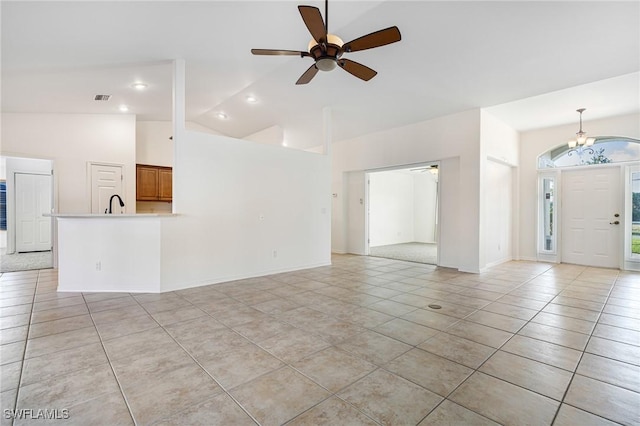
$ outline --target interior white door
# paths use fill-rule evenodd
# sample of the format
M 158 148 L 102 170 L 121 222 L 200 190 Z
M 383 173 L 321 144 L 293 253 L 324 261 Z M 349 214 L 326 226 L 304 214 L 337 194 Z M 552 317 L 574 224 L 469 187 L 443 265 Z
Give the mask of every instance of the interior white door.
M 42 215 L 51 212 L 52 202 L 52 179 L 50 175 L 15 173 L 16 215 L 16 252 L 50 251 L 52 247 L 51 238 L 51 218 Z
M 109 211 L 109 207 L 110 200 L 113 195 L 118 195 L 124 200 L 123 166 L 113 165 L 91 164 L 91 213 L 102 214 Z M 126 206 L 121 208 L 117 199 L 113 199 L 112 213 L 117 214 L 125 213 Z
M 568 263 L 600 267 L 616 268 L 620 266 L 619 259 L 621 248 L 621 226 L 622 218 L 614 216 L 622 214 L 622 196 L 620 188 L 620 170 L 616 167 L 606 167 L 562 172 L 562 231 L 561 235 L 562 261 Z

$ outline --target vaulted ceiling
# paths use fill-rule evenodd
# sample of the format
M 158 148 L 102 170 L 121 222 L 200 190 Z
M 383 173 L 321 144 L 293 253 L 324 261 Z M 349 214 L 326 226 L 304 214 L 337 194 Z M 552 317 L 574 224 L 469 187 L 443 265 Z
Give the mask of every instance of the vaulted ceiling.
M 494 114 L 519 130 L 577 121 L 575 108 L 586 107 L 585 120 L 640 110 L 640 3 L 636 1 L 498 2 L 474 1 L 351 1 L 333 0 L 329 2 L 329 30 L 346 41 L 395 24 L 403 34 L 401 42 L 347 56 L 378 71 L 378 75 L 366 83 L 339 69 L 319 73 L 310 84 L 295 86 L 295 81 L 312 63 L 312 59 L 286 56 L 252 56 L 250 48 L 305 50 L 311 37 L 298 12 L 297 4 L 315 5 L 324 13 L 324 2 L 315 0 L 290 1 L 178 1 L 42 2 L 4 1 L 0 3 L 2 27 L 2 112 L 117 113 L 119 105 L 126 104 L 138 120 L 171 120 L 171 59 L 182 58 L 186 61 L 187 119 L 234 137 L 243 137 L 275 125 L 283 128 L 288 144 L 305 148 L 321 144 L 322 111 L 325 106 L 332 110 L 334 141 L 470 109 L 493 107 Z M 94 102 L 95 94 L 112 94 L 109 102 Z M 130 86 L 138 80 L 148 85 L 142 92 Z M 222 111 L 229 117 L 222 121 L 215 115 Z M 259 100 L 252 104 L 246 102 L 248 94 Z

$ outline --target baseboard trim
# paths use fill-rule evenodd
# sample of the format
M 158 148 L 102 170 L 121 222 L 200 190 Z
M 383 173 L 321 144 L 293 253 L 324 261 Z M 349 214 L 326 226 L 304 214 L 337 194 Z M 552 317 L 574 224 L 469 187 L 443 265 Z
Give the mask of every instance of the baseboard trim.
M 169 284 L 163 284 L 161 287 L 160 293 L 210 285 L 220 284 L 244 279 L 257 278 L 284 273 L 327 266 L 331 266 L 331 260 L 327 262 L 321 262 L 294 266 L 286 268 L 265 270 L 247 274 L 241 274 L 218 277 L 198 280 L 187 282 L 180 282 L 175 285 Z

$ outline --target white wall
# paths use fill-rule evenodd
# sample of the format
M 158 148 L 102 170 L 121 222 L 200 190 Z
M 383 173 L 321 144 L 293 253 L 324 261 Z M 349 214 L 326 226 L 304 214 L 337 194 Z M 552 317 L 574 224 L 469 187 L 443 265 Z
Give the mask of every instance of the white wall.
M 369 174 L 369 238 L 371 247 L 383 245 L 411 242 L 418 242 L 431 243 L 435 242 L 436 210 L 436 199 L 437 183 L 431 173 L 408 173 L 404 171 L 391 171 L 382 172 Z
M 173 142 L 170 138 L 172 135 L 172 121 L 138 121 L 136 124 L 136 156 L 135 160 L 137 164 L 144 164 L 171 167 L 173 166 L 174 150 Z
M 169 138 L 173 136 L 173 125 L 171 121 L 137 121 L 136 126 L 136 163 L 170 167 L 174 165 L 174 146 L 173 141 Z M 186 128 L 205 133 L 220 135 L 220 133 L 194 122 L 186 122 Z
M 519 148 L 519 133 L 483 109 L 481 115 L 480 141 L 481 149 L 480 155 L 481 163 L 480 179 L 482 191 L 480 211 L 480 249 L 479 256 L 481 269 L 490 266 L 517 258 L 512 248 L 517 245 L 519 235 L 517 223 L 519 205 L 518 200 L 517 186 L 512 183 L 518 180 Z
M 174 171 L 174 198 L 178 216 L 164 219 L 162 235 L 162 291 L 173 289 L 330 264 L 330 159 L 326 156 L 219 136 L 187 131 L 184 140 L 177 141 Z
M 283 128 L 277 125 L 275 125 L 254 133 L 243 138 L 245 140 L 261 143 L 269 144 L 274 145 L 281 146 L 284 141 L 284 132 Z
M 537 157 L 541 154 L 568 141 L 576 133 L 576 124 L 571 124 L 524 132 L 520 136 L 519 206 L 519 258 L 527 260 L 537 260 Z M 636 138 L 640 138 L 640 114 L 636 113 L 603 119 L 583 122 L 583 127 L 589 136 L 622 136 Z
M 124 216 L 116 217 L 110 215 L 106 217 L 58 218 L 59 280 L 58 291 L 73 292 L 79 291 L 92 292 L 144 292 L 155 293 L 160 291 L 161 233 L 161 217 Z
M 464 233 L 460 230 L 461 224 L 467 220 L 468 210 L 466 206 L 467 200 L 461 197 L 452 195 L 460 191 L 461 162 L 459 157 L 445 159 L 440 161 L 439 176 L 440 195 L 439 202 L 440 234 L 438 250 L 438 265 L 445 267 L 456 268 L 469 264 L 464 261 L 463 256 L 470 256 L 469 244 Z
M 486 261 L 486 266 L 491 266 L 508 261 L 513 259 L 512 248 L 512 184 L 513 168 L 502 163 L 489 160 L 486 165 L 485 184 L 483 192 L 485 227 L 484 242 Z
M 437 241 L 436 232 L 436 225 L 437 190 L 438 184 L 435 176 L 427 171 L 423 173 L 417 173 L 413 175 L 414 181 L 414 241 L 425 243 L 433 243 Z
M 395 171 L 389 171 L 381 173 L 369 173 L 369 245 L 373 247 L 382 245 L 397 244 L 415 241 L 414 234 L 414 180 L 412 175 L 405 172 Z
M 353 245 L 351 239 L 361 240 L 360 234 L 364 235 L 364 226 L 360 229 L 350 229 L 344 215 L 350 204 L 349 188 L 344 186 L 346 173 L 361 170 L 372 170 L 396 166 L 415 164 L 441 160 L 440 218 L 441 222 L 440 253 L 440 265 L 458 268 L 463 271 L 479 272 L 480 198 L 480 110 L 471 110 L 464 112 L 368 135 L 332 144 L 333 160 L 332 191 L 338 195 L 334 200 L 334 212 L 332 249 L 337 252 L 343 252 Z M 464 235 L 464 245 L 459 244 Z
M 2 113 L 2 155 L 21 157 L 35 157 L 54 160 L 54 179 L 57 212 L 74 213 L 87 213 L 91 212 L 90 185 L 87 166 L 88 162 L 98 162 L 124 165 L 125 178 L 125 201 L 127 213 L 135 213 L 135 148 L 135 116 L 130 114 L 40 114 Z

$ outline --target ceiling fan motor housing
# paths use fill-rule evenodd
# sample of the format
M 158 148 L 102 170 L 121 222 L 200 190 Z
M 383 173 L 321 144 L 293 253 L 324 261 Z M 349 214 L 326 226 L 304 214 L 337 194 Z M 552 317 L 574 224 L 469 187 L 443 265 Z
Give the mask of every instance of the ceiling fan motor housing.
M 330 71 L 337 67 L 337 60 L 342 54 L 341 48 L 343 44 L 342 40 L 338 37 L 332 34 L 327 34 L 327 43 L 322 40 L 319 44 L 313 39 L 309 44 L 309 52 L 316 62 L 316 67 L 322 71 Z

